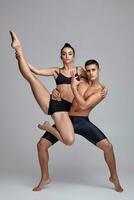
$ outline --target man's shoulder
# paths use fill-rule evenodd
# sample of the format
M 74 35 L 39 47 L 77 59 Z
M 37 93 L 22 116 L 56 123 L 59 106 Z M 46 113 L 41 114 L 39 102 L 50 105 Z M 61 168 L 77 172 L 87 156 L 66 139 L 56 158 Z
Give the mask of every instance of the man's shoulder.
M 81 78 L 80 80 L 80 84 L 83 85 L 87 85 L 88 83 L 86 79 L 85 78 Z
M 88 83 L 86 79 L 82 78 L 80 80 L 79 88 L 87 88 L 88 87 Z
M 101 83 L 100 84 L 100 85 L 102 88 L 103 89 L 107 88 L 107 86 Z

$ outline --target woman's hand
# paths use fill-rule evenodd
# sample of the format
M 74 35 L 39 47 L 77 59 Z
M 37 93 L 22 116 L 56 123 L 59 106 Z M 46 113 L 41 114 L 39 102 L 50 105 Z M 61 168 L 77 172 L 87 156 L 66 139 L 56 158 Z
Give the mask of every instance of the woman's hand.
M 73 70 L 71 73 L 72 78 L 71 79 L 71 87 L 73 88 L 77 88 L 78 84 L 79 86 L 80 80 L 80 75 L 78 73 L 74 74 Z

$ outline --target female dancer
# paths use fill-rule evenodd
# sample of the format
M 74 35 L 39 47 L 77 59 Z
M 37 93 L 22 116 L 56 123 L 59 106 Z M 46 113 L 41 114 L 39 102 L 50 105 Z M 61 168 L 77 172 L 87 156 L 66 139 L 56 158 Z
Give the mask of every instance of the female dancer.
M 70 82 L 71 84 L 71 72 L 79 74 L 78 73 L 78 69 L 74 67 L 73 66 L 73 61 L 75 54 L 74 48 L 69 44 L 67 42 L 61 50 L 61 58 L 63 62 L 63 67 L 61 68 L 56 67 L 48 69 L 37 69 L 27 63 L 23 53 L 22 47 L 20 42 L 15 32 L 10 31 L 10 33 L 12 41 L 11 46 L 15 49 L 16 53 L 16 57 L 18 61 L 19 69 L 24 78 L 28 81 L 31 87 L 34 96 L 43 112 L 47 114 L 51 114 L 52 117 L 55 123 L 56 127 L 58 131 L 56 131 L 55 136 L 62 142 L 67 145 L 70 145 L 74 143 L 74 130 L 68 114 L 68 112 L 70 109 L 73 98 L 73 91 L 72 93 Z M 52 76 L 56 79 L 57 89 L 60 91 L 61 95 L 61 101 L 54 101 L 51 96 L 48 90 L 47 89 L 41 82 L 32 72 L 33 72 L 38 75 L 48 76 Z M 80 69 L 84 74 L 84 70 Z

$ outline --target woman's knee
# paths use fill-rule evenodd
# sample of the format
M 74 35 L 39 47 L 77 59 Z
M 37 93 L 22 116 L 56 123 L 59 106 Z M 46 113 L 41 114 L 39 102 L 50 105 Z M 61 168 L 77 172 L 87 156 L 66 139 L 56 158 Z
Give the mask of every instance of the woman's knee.
M 74 144 L 75 138 L 74 136 L 69 136 L 71 137 L 68 137 L 64 139 L 64 143 L 67 145 L 71 145 Z

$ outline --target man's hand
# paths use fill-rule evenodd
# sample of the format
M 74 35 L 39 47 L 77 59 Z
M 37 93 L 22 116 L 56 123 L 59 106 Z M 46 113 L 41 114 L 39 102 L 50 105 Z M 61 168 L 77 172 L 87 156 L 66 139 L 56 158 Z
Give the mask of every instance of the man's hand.
M 104 87 L 101 92 L 102 97 L 105 98 L 108 92 L 108 88 L 106 87 Z
M 61 101 L 61 96 L 59 91 L 55 88 L 54 90 L 53 88 L 52 95 L 52 99 L 57 101 Z

